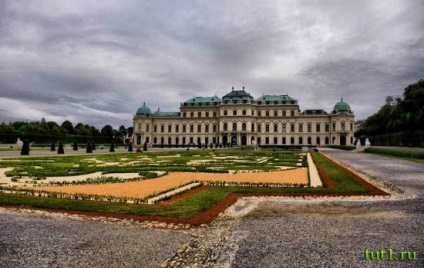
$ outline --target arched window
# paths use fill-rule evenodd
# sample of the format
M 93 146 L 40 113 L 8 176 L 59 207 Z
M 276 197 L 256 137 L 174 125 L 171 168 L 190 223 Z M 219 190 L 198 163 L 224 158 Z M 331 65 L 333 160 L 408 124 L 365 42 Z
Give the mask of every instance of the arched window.
M 325 144 L 328 145 L 329 143 L 329 137 L 325 137 Z
M 317 137 L 316 140 L 316 144 L 319 145 L 320 145 L 320 137 Z
M 312 144 L 312 142 L 311 139 L 312 141 L 311 137 L 308 137 L 307 142 L 307 144 Z
M 299 144 L 303 144 L 303 137 L 299 137 Z

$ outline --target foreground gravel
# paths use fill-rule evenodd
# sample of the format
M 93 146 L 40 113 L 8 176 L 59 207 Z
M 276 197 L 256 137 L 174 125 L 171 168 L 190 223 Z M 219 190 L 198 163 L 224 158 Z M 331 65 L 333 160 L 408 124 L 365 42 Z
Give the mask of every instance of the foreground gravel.
M 0 213 L 0 267 L 159 267 L 163 260 L 173 255 L 180 245 L 191 238 L 189 232 L 154 229 L 142 229 L 137 226 L 124 226 L 118 223 L 109 223 L 82 221 L 76 221 L 65 218 L 45 219 L 31 215 Z

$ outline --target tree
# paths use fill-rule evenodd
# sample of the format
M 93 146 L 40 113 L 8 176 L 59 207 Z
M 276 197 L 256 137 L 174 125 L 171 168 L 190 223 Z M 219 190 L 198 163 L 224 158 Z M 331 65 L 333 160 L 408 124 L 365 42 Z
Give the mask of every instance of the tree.
M 57 153 L 60 154 L 64 154 L 64 152 L 63 143 L 61 142 L 60 141 Z
M 113 141 L 110 146 L 110 148 L 109 152 L 115 152 L 114 145 Z
M 68 133 L 66 134 L 73 134 L 74 130 L 73 124 L 68 120 L 66 120 L 62 123 L 61 127 Z
M 133 152 L 133 149 L 131 141 L 128 146 L 128 152 Z
M 78 151 L 78 146 L 76 141 L 74 141 L 73 145 L 73 149 L 74 151 Z
M 56 151 L 55 146 L 55 142 L 52 142 L 51 146 L 51 150 L 52 152 Z
M 86 153 L 92 153 L 91 143 L 88 143 L 86 149 Z
M 111 125 L 105 125 L 101 130 L 101 135 L 107 137 L 112 137 L 114 133 L 113 129 Z
M 21 149 L 21 155 L 29 155 L 30 150 L 29 141 L 26 139 L 23 140 L 23 145 Z

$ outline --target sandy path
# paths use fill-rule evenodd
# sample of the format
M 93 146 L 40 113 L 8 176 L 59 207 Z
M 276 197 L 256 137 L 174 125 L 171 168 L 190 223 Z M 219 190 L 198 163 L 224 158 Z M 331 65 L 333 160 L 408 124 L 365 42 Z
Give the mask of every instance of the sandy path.
M 97 185 L 86 185 L 39 187 L 37 190 L 72 193 L 80 193 L 102 195 L 112 195 L 116 197 L 121 197 L 144 198 L 150 195 L 171 189 L 196 180 L 201 181 L 241 182 L 264 183 L 299 183 L 308 184 L 308 171 L 306 167 L 292 170 L 268 172 L 252 173 L 228 174 L 198 173 L 171 173 L 165 176 L 159 178 L 134 182 L 101 184 Z

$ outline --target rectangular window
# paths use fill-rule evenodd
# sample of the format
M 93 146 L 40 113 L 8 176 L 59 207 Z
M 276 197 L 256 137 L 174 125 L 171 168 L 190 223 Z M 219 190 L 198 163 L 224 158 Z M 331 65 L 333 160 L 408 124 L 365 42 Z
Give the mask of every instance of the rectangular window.
M 257 124 L 257 132 L 259 132 L 260 134 L 261 130 L 261 124 Z
M 309 123 L 307 125 L 307 132 L 312 132 L 312 125 L 313 124 Z
M 197 127 L 197 132 L 200 133 L 201 131 L 201 127 L 200 123 Z
M 213 127 L 213 132 L 217 132 L 217 125 L 214 124 Z
M 156 134 L 157 130 L 157 125 L 154 125 L 154 131 Z
M 228 113 L 227 110 L 224 110 L 223 113 L 224 116 L 227 116 Z
M 185 133 L 186 133 L 186 125 L 183 125 L 182 132 Z
M 266 145 L 269 145 L 269 137 L 266 137 L 265 140 Z
M 207 117 L 209 117 L 209 112 L 206 112 L 205 115 Z
M 201 112 L 198 112 L 198 117 L 201 117 Z
M 150 125 L 148 124 L 146 124 L 146 132 L 150 132 Z
M 253 117 L 254 115 L 254 111 L 252 109 L 251 114 Z
M 334 121 L 332 125 L 332 130 L 335 131 L 336 129 L 336 125 Z
M 282 144 L 286 144 L 286 137 L 283 137 L 282 140 Z
M 168 125 L 168 133 L 171 133 L 172 131 L 172 125 Z
M 353 131 L 353 123 L 350 123 L 350 131 Z
M 266 127 L 265 132 L 269 132 L 270 131 L 269 128 L 269 124 L 266 124 Z
M 320 132 L 321 130 L 321 124 L 320 123 L 316 123 L 316 132 Z
M 183 112 L 183 117 L 186 117 L 186 112 Z
M 341 130 L 344 131 L 345 131 L 345 124 L 343 121 L 341 124 Z
M 329 132 L 330 130 L 330 124 L 326 123 L 325 126 L 325 132 Z
M 274 116 L 278 116 L 278 111 L 274 111 Z
M 286 123 L 283 123 L 282 126 L 282 132 L 285 133 L 286 131 Z
M 290 128 L 290 132 L 295 132 L 295 124 L 293 123 L 291 123 Z
M 192 143 L 193 145 L 194 141 L 193 136 L 192 138 L 191 136 L 189 140 L 191 145 Z
M 261 111 L 258 111 L 258 116 L 261 116 Z
M 303 123 L 299 123 L 299 132 L 303 132 Z
M 161 125 L 161 133 L 165 132 L 164 131 L 164 125 Z
M 291 116 L 295 116 L 295 111 L 293 109 L 291 112 Z
M 216 117 L 217 115 L 217 113 L 215 112 L 213 112 L 213 117 Z
M 209 124 L 206 124 L 205 127 L 205 132 L 208 133 L 209 133 Z
M 266 111 L 266 116 L 269 117 L 270 116 L 270 112 L 268 111 Z
M 281 115 L 285 117 L 286 115 L 286 111 L 284 111 L 281 113 L 283 114 Z
M 294 137 L 292 137 L 290 138 L 290 142 L 292 145 L 296 142 L 294 142 Z
M 190 125 L 190 133 L 193 133 L 194 131 L 194 125 Z
M 274 145 L 278 144 L 278 138 L 276 137 L 274 137 Z
M 278 124 L 274 124 L 274 132 L 278 132 Z
M 233 110 L 233 114 L 234 116 L 237 115 L 237 110 Z
M 175 127 L 175 132 L 178 133 L 179 131 L 179 127 L 178 123 Z

